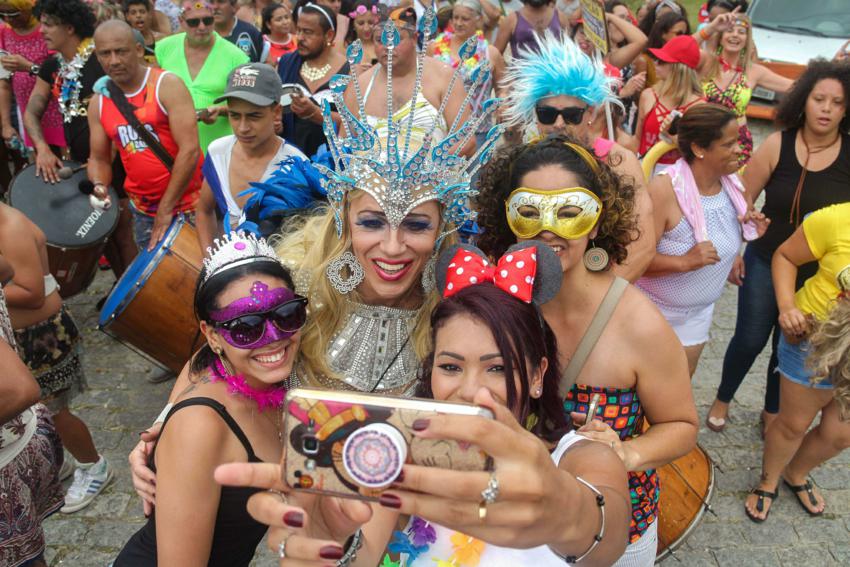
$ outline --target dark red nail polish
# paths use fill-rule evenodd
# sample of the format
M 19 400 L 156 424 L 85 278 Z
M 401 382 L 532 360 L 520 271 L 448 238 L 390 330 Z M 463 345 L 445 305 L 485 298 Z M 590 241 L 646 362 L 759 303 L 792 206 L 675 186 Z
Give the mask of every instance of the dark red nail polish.
M 288 526 L 296 528 L 300 528 L 303 527 L 303 513 L 294 511 L 290 511 L 284 514 L 283 519 L 284 523 Z
M 380 496 L 379 503 L 383 506 L 389 508 L 396 509 L 400 509 L 401 505 L 401 501 L 399 497 L 391 494 L 383 494 Z
M 428 428 L 429 424 L 429 419 L 416 419 L 411 426 L 414 431 L 423 431 Z
M 339 546 L 333 545 L 329 545 L 321 548 L 319 552 L 319 555 L 321 559 L 338 560 L 343 557 L 344 553 L 343 549 Z

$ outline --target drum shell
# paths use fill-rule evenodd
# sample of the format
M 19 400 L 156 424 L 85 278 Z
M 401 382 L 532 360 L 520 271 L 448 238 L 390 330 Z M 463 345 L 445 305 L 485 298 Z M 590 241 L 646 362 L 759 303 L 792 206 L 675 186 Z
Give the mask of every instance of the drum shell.
M 59 294 L 64 299 L 74 296 L 88 288 L 93 280 L 98 268 L 98 261 L 108 240 L 104 240 L 99 243 L 83 248 L 67 248 L 55 246 L 48 243 L 47 248 L 49 271 L 53 274 L 59 285 Z
M 187 223 L 174 221 L 158 254 L 152 258 L 141 254 L 134 262 L 155 262 L 155 266 L 146 266 L 139 281 L 124 283 L 124 276 L 112 292 L 125 295 L 113 314 L 106 311 L 115 300 L 111 294 L 100 317 L 100 328 L 167 369 L 179 373 L 191 356 L 204 342 L 193 310 L 195 289 L 202 264 L 202 257 L 195 229 Z M 139 275 L 139 270 L 130 265 L 125 276 L 135 277 Z
M 660 481 L 657 561 L 661 560 L 681 545 L 700 523 L 706 511 L 706 504 L 710 504 L 714 488 L 714 464 L 706 452 L 698 444 L 692 451 L 669 464 L 657 469 Z

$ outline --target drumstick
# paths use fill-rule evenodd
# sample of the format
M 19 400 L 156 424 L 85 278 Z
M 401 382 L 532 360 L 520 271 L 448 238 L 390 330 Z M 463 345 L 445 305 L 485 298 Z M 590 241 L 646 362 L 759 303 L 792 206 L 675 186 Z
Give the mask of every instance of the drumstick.
M 85 164 L 72 169 L 71 167 L 65 166 L 58 169 L 57 174 L 61 179 L 65 180 L 69 179 L 76 173 L 86 168 L 88 166 Z
M 600 393 L 594 393 L 591 398 L 586 415 L 586 419 L 585 423 L 587 423 L 595 418 L 600 399 Z

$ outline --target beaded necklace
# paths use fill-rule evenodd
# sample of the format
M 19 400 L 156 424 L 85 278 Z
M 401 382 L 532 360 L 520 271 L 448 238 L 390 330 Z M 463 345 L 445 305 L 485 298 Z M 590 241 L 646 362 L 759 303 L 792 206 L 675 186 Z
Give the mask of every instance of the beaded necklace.
M 82 70 L 94 50 L 94 44 L 91 38 L 87 38 L 81 42 L 73 59 L 68 63 L 60 53 L 56 54 L 60 64 L 60 68 L 54 83 L 54 94 L 57 99 L 65 123 L 70 123 L 74 117 L 87 116 L 87 108 L 80 100 L 80 94 L 82 90 Z

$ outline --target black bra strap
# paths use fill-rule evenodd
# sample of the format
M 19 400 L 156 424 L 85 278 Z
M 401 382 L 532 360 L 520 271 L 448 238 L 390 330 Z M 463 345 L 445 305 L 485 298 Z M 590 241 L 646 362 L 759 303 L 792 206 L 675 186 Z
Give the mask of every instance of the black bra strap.
M 232 432 L 242 444 L 248 455 L 248 461 L 256 461 L 258 460 L 247 437 L 235 420 L 229 413 L 223 404 L 211 398 L 205 397 L 196 397 L 187 399 L 177 403 L 171 409 L 167 415 L 162 425 L 163 429 L 170 418 L 179 410 L 185 407 L 202 405 L 209 407 L 216 411 L 226 423 Z

